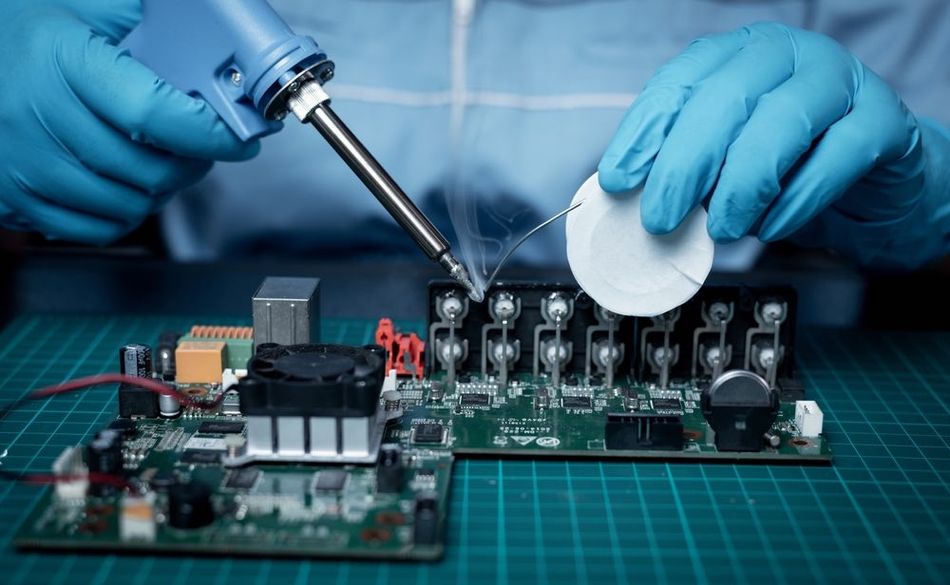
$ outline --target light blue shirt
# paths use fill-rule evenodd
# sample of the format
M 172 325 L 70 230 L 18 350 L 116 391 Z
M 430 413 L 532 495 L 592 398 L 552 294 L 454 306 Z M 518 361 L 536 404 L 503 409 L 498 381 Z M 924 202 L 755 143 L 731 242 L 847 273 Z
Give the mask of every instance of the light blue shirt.
M 514 237 L 564 208 L 575 191 L 592 172 L 624 113 L 653 71 L 698 37 L 767 19 L 819 31 L 836 38 L 895 87 L 915 113 L 950 124 L 950 13 L 946 0 L 419 0 L 271 0 L 297 33 L 313 36 L 337 64 L 337 77 L 326 86 L 337 112 L 430 217 L 471 258 L 496 258 Z M 260 253 L 295 253 L 316 258 L 363 254 L 420 253 L 314 130 L 290 120 L 282 132 L 265 140 L 262 154 L 251 163 L 219 164 L 208 178 L 172 201 L 163 216 L 164 233 L 174 256 L 188 261 Z M 534 237 L 516 256 L 523 262 L 554 265 L 565 263 L 563 228 L 560 224 Z M 719 268 L 742 269 L 754 256 L 759 244 L 748 238 L 717 253 Z

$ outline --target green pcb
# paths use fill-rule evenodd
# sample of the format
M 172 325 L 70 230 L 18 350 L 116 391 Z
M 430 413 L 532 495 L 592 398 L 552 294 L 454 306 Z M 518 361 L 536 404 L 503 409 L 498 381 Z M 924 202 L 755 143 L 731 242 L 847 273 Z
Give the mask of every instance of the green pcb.
M 15 533 L 47 505 L 50 489 L 10 482 L 0 487 L 0 570 L 9 585 L 123 582 L 129 584 L 244 583 L 539 583 L 797 583 L 802 582 L 941 583 L 950 571 L 950 377 L 950 337 L 945 333 L 895 333 L 804 330 L 798 342 L 799 377 L 825 413 L 825 434 L 834 448 L 834 465 L 751 465 L 702 461 L 685 464 L 662 460 L 536 457 L 498 460 L 458 456 L 453 467 L 445 527 L 443 560 L 437 563 L 375 562 L 298 558 L 210 557 L 198 547 L 189 555 L 132 555 L 32 552 L 14 549 Z M 32 389 L 81 376 L 115 370 L 116 348 L 130 341 L 150 342 L 165 330 L 185 330 L 196 322 L 221 322 L 207 316 L 93 316 L 36 315 L 21 317 L 0 333 L 0 398 L 6 404 Z M 0 426 L 1 468 L 43 474 L 66 446 L 87 442 L 116 417 L 115 390 L 106 387 L 29 404 L 8 416 Z M 357 345 L 371 341 L 376 322 L 368 320 L 324 321 L 323 340 Z M 455 391 L 446 390 L 445 404 L 408 404 L 402 427 L 408 446 L 413 424 L 429 415 L 454 426 L 457 418 L 448 402 Z M 553 395 L 550 416 L 573 420 L 577 413 L 561 408 Z M 420 323 L 401 323 L 402 330 L 423 328 Z M 457 428 L 448 436 L 459 449 Z M 502 412 L 502 404 L 492 401 L 491 412 Z
M 421 492 L 437 493 L 435 532 L 440 534 L 444 520 L 452 461 L 450 451 L 406 450 L 405 484 L 399 493 L 377 492 L 375 467 L 316 465 L 247 466 L 231 469 L 221 466 L 221 453 L 228 436 L 216 431 L 229 426 L 244 429 L 241 417 L 201 416 L 192 412 L 176 420 L 144 419 L 136 421 L 136 436 L 124 446 L 126 472 L 154 499 L 133 499 L 137 507 L 130 509 L 129 498 L 113 493 L 74 499 L 58 497 L 51 489 L 23 524 L 15 544 L 27 548 L 167 553 L 372 558 L 432 560 L 443 554 L 441 537 L 421 545 L 414 536 L 416 495 Z M 161 488 L 153 487 L 172 478 L 212 486 L 215 518 L 209 526 L 186 530 L 174 528 L 162 516 L 169 498 Z M 135 522 L 144 514 L 153 513 L 157 522 Z
M 435 559 L 444 552 L 441 537 L 420 543 L 415 508 L 419 492 L 438 494 L 436 534 L 442 534 L 453 454 L 460 456 L 731 460 L 809 463 L 829 463 L 832 455 L 824 437 L 801 437 L 794 423 L 794 404 L 783 404 L 772 429 L 779 445 L 752 452 L 720 452 L 699 408 L 700 392 L 695 385 L 679 384 L 663 389 L 622 379 L 616 386 L 591 385 L 576 379 L 569 385 L 551 386 L 546 378 L 518 377 L 505 386 L 488 379 L 448 384 L 440 380 L 404 380 L 398 385 L 399 397 L 382 403 L 393 416 L 386 432 L 386 442 L 402 444 L 407 476 L 400 492 L 391 494 L 378 491 L 374 466 L 278 465 L 225 468 L 221 461 L 230 435 L 242 436 L 245 418 L 188 409 L 180 419 L 118 419 L 115 424 L 135 424 L 134 436 L 123 444 L 126 472 L 154 499 L 144 502 L 146 515 L 156 518 L 152 526 L 137 531 L 135 517 L 142 509 L 129 509 L 130 497 L 111 493 L 68 499 L 50 492 L 36 507 L 15 538 L 18 547 L 46 549 L 85 549 L 274 556 Z M 677 417 L 683 421 L 681 449 L 612 449 L 605 442 L 606 414 L 625 411 Z M 156 485 L 162 477 L 213 486 L 214 521 L 206 527 L 184 530 L 162 521 L 162 511 L 169 509 L 168 498 Z M 214 386 L 204 386 L 210 399 L 222 391 Z
M 391 440 L 405 440 L 410 446 L 419 444 L 413 435 L 415 427 L 437 425 L 445 429 L 444 441 L 437 443 L 452 449 L 456 456 L 477 455 L 500 457 L 574 457 L 672 460 L 676 459 L 749 461 L 826 464 L 831 462 L 831 449 L 823 436 L 803 438 L 794 423 L 795 403 L 782 403 L 771 431 L 778 445 L 753 452 L 719 451 L 715 444 L 715 437 L 700 409 L 700 389 L 694 384 L 673 384 L 664 389 L 623 379 L 613 386 L 589 385 L 575 378 L 572 383 L 551 387 L 546 379 L 521 375 L 504 387 L 491 380 L 451 384 L 441 382 L 441 375 L 433 380 L 403 382 L 400 388 L 406 412 L 404 423 L 390 431 Z M 625 412 L 681 417 L 683 425 L 683 449 L 615 449 L 605 444 L 606 414 Z

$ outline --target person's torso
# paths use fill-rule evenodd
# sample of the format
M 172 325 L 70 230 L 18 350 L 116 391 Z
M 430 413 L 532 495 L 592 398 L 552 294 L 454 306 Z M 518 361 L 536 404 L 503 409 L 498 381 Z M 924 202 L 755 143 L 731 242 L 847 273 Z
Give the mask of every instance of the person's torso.
M 777 20 L 800 27 L 815 17 L 810 0 L 754 0 L 738 2 L 715 0 L 272 0 L 298 34 L 312 35 L 337 65 L 337 77 L 326 86 L 335 110 L 446 235 L 454 233 L 445 201 L 455 211 L 457 224 L 471 224 L 471 217 L 459 217 L 478 200 L 478 230 L 499 238 L 511 224 L 520 230 L 562 210 L 580 184 L 595 170 L 598 160 L 630 103 L 655 69 L 681 51 L 693 38 L 762 20 Z M 206 180 L 176 198 L 164 213 L 165 233 L 174 256 L 188 260 L 259 253 L 335 254 L 413 252 L 412 243 L 314 130 L 289 118 L 283 131 L 264 140 L 263 153 L 251 163 L 219 164 Z M 559 263 L 564 261 L 563 229 L 551 229 L 533 239 L 518 256 L 528 262 Z

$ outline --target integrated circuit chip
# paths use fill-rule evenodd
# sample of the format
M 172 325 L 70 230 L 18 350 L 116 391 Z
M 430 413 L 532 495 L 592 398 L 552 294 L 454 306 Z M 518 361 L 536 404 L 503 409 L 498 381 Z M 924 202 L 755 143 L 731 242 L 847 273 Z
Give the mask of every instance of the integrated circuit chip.
M 415 477 L 416 481 L 423 481 L 434 482 L 436 478 L 434 470 L 429 469 L 423 469 L 416 472 Z
M 491 397 L 487 394 L 481 394 L 470 393 L 466 394 L 462 394 L 460 398 L 460 404 L 464 406 L 490 406 L 491 402 Z
M 587 409 L 592 409 L 592 401 L 591 397 L 585 396 L 564 396 L 562 399 L 562 405 L 564 408 Z
M 676 398 L 653 398 L 652 403 L 653 409 L 659 411 L 678 411 L 682 410 L 681 401 Z
M 243 422 L 239 421 L 203 421 L 198 428 L 198 433 L 207 434 L 239 434 L 243 432 L 245 426 Z
M 231 472 L 224 485 L 225 488 L 234 489 L 250 490 L 254 487 L 262 474 L 261 470 L 254 468 L 240 468 Z
M 220 464 L 223 452 L 222 451 L 205 449 L 189 449 L 182 454 L 179 460 L 181 463 L 192 464 L 202 464 L 206 465 L 215 464 Z
M 340 492 L 344 487 L 348 478 L 348 473 L 341 469 L 328 469 L 317 472 L 313 486 L 315 491 L 320 492 Z
M 419 423 L 413 429 L 413 440 L 415 443 L 438 444 L 443 442 L 444 428 L 442 424 L 436 423 Z

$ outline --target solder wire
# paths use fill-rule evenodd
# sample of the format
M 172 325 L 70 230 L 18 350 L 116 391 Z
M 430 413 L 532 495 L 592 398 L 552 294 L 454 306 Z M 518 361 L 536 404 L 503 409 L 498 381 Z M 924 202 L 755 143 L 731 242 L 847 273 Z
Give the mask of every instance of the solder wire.
M 495 280 L 501 269 L 524 242 L 541 230 L 557 220 L 580 207 L 586 200 L 580 200 L 569 207 L 561 211 L 532 229 L 519 239 L 507 252 L 502 258 L 488 279 L 485 288 L 488 289 Z
M 120 488 L 128 487 L 129 482 L 126 478 L 116 475 L 93 473 L 72 476 L 68 475 L 59 475 L 44 473 L 34 473 L 23 471 L 16 471 L 0 469 L 0 479 L 8 481 L 18 482 L 35 485 L 47 485 L 61 483 L 67 483 L 84 480 L 96 485 L 109 485 Z

